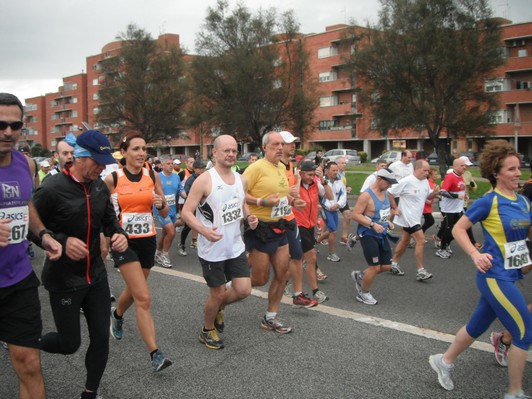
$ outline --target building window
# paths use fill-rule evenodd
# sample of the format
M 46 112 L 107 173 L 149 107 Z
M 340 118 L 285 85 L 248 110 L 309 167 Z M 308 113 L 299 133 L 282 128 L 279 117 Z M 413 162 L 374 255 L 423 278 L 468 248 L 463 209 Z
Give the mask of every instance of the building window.
M 338 105 L 338 97 L 333 95 L 334 96 L 324 96 L 320 97 L 320 107 L 322 107 L 333 106 Z
M 274 79 L 272 83 L 273 89 L 280 89 L 282 86 L 282 80 L 280 79 Z
M 93 100 L 99 100 L 99 93 L 94 93 L 93 96 Z
M 98 115 L 99 113 L 99 108 L 97 107 L 96 106 L 93 110 L 94 115 Z
M 36 104 L 26 104 L 26 106 L 24 108 L 26 112 L 35 111 L 39 110 L 38 109 L 38 105 Z
M 329 72 L 325 72 L 319 73 L 319 81 L 320 83 L 325 82 L 334 81 L 338 79 L 337 72 L 335 71 L 327 71 Z
M 98 78 L 94 78 L 96 79 L 93 79 L 92 84 L 93 86 L 97 86 L 99 85 L 99 81 Z
M 335 47 L 326 47 L 318 49 L 318 58 L 325 58 L 334 56 L 338 55 L 338 49 Z
M 78 117 L 78 111 L 75 110 L 71 113 L 70 117 Z
M 485 91 L 488 92 L 496 92 L 503 91 L 504 85 L 504 79 L 502 78 L 499 78 L 495 79 L 489 80 L 485 82 Z
M 100 64 L 96 63 L 94 64 L 93 65 L 93 70 L 95 71 L 99 71 L 101 68 Z
M 513 119 L 512 114 L 510 111 L 506 110 L 498 110 L 500 111 L 496 111 L 491 114 L 491 123 L 496 124 L 498 124 L 513 123 Z
M 517 55 L 518 53 L 518 57 L 527 57 L 528 55 L 528 53 L 527 49 L 519 49 Z
M 532 88 L 532 81 L 516 81 L 516 88 L 517 90 L 530 89 Z

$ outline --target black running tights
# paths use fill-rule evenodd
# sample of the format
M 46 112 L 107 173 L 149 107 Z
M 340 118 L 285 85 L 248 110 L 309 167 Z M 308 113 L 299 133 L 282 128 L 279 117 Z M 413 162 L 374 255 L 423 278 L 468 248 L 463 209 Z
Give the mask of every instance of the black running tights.
M 90 343 L 85 358 L 85 365 L 87 370 L 86 389 L 92 391 L 97 391 L 106 366 L 109 352 L 110 304 L 110 293 L 107 276 L 101 281 L 89 287 L 74 291 L 49 292 L 50 301 L 57 332 L 51 332 L 43 336 L 41 342 L 41 349 L 50 353 L 58 353 L 66 355 L 75 353 L 79 349 L 81 342 L 80 317 L 80 308 L 83 308 L 88 327 Z

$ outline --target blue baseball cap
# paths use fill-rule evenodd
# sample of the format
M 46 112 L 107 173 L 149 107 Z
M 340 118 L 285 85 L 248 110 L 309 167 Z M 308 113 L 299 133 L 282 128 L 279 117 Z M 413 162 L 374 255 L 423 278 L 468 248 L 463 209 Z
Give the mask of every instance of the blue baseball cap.
M 78 146 L 90 153 L 88 154 L 79 153 L 78 157 L 89 156 L 94 159 L 97 163 L 102 165 L 115 164 L 116 162 L 112 155 L 112 149 L 109 141 L 104 134 L 97 130 L 88 130 L 77 136 L 75 154 L 76 157 L 76 151 Z

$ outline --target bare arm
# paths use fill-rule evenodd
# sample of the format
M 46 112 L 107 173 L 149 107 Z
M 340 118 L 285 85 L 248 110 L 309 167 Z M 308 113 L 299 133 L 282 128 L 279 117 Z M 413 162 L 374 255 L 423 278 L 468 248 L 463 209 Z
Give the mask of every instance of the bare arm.
M 473 224 L 466 215 L 463 215 L 455 225 L 452 231 L 453 236 L 462 249 L 471 257 L 477 269 L 482 273 L 484 273 L 492 267 L 491 261 L 492 259 L 492 255 L 488 253 L 480 253 L 471 242 L 467 234 L 467 230 L 473 226 Z

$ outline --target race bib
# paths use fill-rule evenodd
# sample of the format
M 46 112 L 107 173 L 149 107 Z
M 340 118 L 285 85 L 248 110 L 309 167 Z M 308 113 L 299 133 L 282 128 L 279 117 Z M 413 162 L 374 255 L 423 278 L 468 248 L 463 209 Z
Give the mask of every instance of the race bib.
M 280 200 L 278 205 L 273 207 L 271 213 L 271 218 L 275 218 L 276 219 L 285 217 L 291 214 L 292 210 L 292 208 L 289 204 L 288 199 L 288 197 L 282 197 Z
M 0 219 L 11 219 L 10 230 L 9 244 L 16 244 L 25 241 L 27 236 L 29 225 L 29 211 L 28 206 L 23 206 L 17 207 L 8 208 L 0 210 Z
M 505 251 L 504 268 L 507 270 L 512 270 L 519 269 L 528 265 L 531 263 L 528 249 L 527 245 L 526 240 L 521 240 L 508 243 L 505 243 Z
M 221 219 L 221 225 L 225 225 L 236 222 L 243 218 L 242 200 L 235 198 L 225 202 L 222 206 L 220 215 Z
M 142 237 L 149 236 L 153 235 L 153 217 L 151 213 L 122 213 L 122 227 L 131 238 L 136 237 Z
M 175 194 L 171 194 L 169 195 L 165 195 L 165 200 L 169 207 L 175 205 Z
M 391 210 L 391 208 L 380 209 L 380 217 L 379 222 L 388 222 L 390 218 Z

